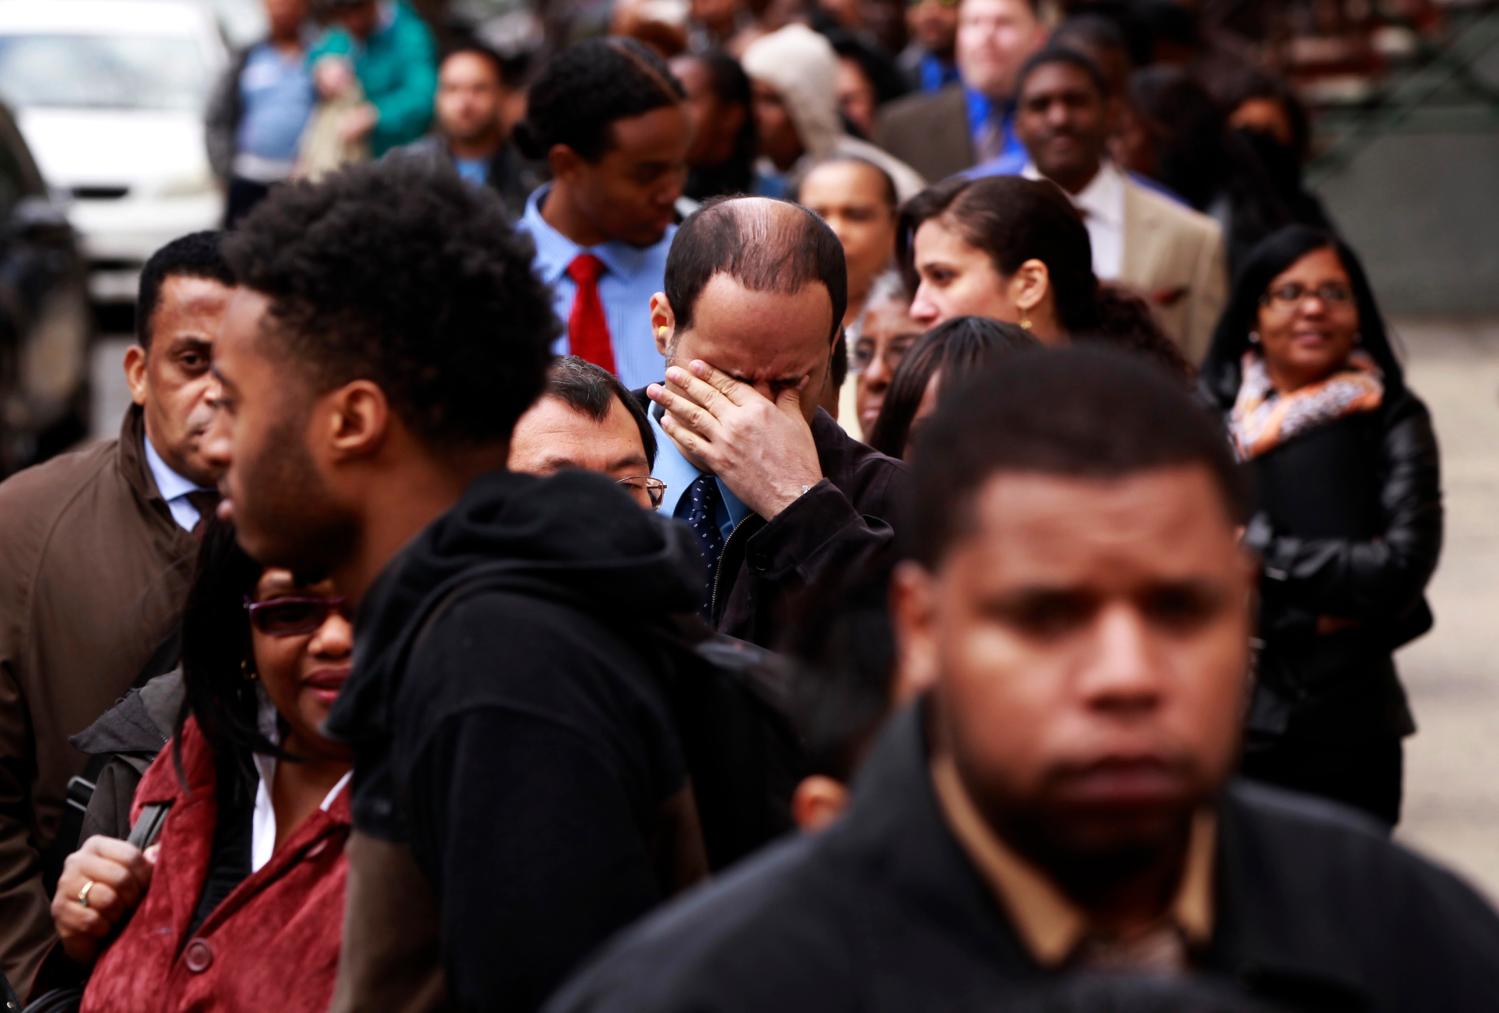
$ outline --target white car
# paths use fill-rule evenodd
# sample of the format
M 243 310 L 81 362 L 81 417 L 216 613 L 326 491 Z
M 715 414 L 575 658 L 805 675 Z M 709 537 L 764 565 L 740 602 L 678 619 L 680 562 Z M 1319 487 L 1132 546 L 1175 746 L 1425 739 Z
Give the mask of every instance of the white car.
M 64 199 L 70 221 L 80 237 L 90 268 L 90 295 L 102 302 L 133 300 L 140 268 L 156 249 L 179 235 L 220 225 L 224 199 L 209 169 L 204 136 L 204 112 L 211 89 L 228 62 L 225 46 L 211 10 L 202 3 L 179 0 L 0 0 L 0 95 L 15 111 L 19 127 L 50 186 Z

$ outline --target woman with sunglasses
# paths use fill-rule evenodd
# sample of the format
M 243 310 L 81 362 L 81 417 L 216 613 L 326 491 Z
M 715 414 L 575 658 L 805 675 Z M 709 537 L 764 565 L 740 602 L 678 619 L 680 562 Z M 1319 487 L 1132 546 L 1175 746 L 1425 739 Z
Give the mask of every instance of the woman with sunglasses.
M 1200 374 L 1203 393 L 1223 414 L 1238 454 L 1251 473 L 1256 500 L 1244 541 L 1260 557 L 1260 652 L 1248 723 L 1244 767 L 1252 777 L 1352 804 L 1392 827 L 1398 822 L 1402 792 L 1403 738 L 1416 730 L 1392 658 L 1392 651 L 1426 632 L 1434 621 L 1422 594 L 1438 560 L 1443 528 L 1438 449 L 1428 410 L 1406 385 L 1366 278 L 1352 250 L 1328 233 L 1293 225 L 1270 236 L 1249 255 Z
M 173 740 L 148 769 L 135 796 L 135 812 L 168 806 L 158 841 L 143 852 L 123 841 L 95 836 L 67 860 L 52 907 L 63 951 L 76 965 L 91 968 L 82 1010 L 222 1008 L 262 1007 L 270 996 L 278 1009 L 326 1010 L 331 998 L 341 936 L 349 813 L 350 752 L 319 730 L 351 667 L 352 631 L 342 602 L 326 585 L 300 586 L 288 571 L 259 567 L 236 546 L 232 530 L 215 525 L 207 532 L 183 620 L 183 675 L 187 706 Z

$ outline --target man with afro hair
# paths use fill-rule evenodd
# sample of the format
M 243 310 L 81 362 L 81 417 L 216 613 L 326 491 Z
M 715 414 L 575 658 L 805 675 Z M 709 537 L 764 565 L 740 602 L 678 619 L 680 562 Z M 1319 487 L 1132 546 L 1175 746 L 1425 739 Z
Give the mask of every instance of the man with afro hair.
M 246 218 L 227 249 L 240 278 L 214 358 L 225 410 L 212 440 L 242 546 L 261 563 L 330 577 L 355 616 L 355 663 L 327 725 L 354 753 L 348 895 L 335 1009 L 534 1008 L 582 955 L 702 871 L 702 855 L 682 753 L 648 632 L 694 603 L 697 557 L 689 534 L 672 530 L 606 476 L 577 470 L 544 479 L 505 471 L 514 424 L 543 388 L 556 326 L 547 291 L 531 268 L 529 244 L 512 229 L 497 195 L 407 159 L 374 163 L 279 189 Z

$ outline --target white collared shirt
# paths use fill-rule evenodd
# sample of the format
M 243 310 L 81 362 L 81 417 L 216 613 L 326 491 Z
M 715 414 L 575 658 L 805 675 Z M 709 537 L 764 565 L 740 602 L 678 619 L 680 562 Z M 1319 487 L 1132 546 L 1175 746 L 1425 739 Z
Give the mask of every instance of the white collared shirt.
M 1121 171 L 1110 162 L 1104 161 L 1096 175 L 1080 193 L 1069 196 L 1075 206 L 1083 213 L 1090 240 L 1094 273 L 1102 280 L 1116 280 L 1123 273 L 1126 179 Z M 1041 175 L 1033 162 L 1028 162 L 1022 174 L 1027 178 L 1040 179 Z
M 193 531 L 199 520 L 199 511 L 188 498 L 189 493 L 205 491 L 188 479 L 173 470 L 156 451 L 149 437 L 143 434 L 143 440 L 148 467 L 158 491 L 166 503 L 175 521 L 180 527 L 189 532 Z
M 252 817 L 251 874 L 259 871 L 268 864 L 273 854 L 277 833 L 276 817 L 271 797 L 271 790 L 277 762 L 274 757 L 256 753 L 251 756 L 259 776 Z M 259 726 L 262 733 L 270 742 L 278 744 L 280 738 L 277 712 L 261 689 L 260 694 Z M 351 780 L 352 769 L 343 775 L 324 798 L 319 807 L 325 813 Z

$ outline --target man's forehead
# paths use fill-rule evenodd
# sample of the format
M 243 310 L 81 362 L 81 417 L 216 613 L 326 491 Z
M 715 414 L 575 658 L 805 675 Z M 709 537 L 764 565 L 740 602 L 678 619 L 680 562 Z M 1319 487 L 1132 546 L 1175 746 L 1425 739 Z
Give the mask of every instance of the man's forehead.
M 1207 467 L 1200 465 L 1180 465 L 1147 470 L 1115 478 L 1092 478 L 1029 472 L 1002 473 L 991 477 L 977 490 L 969 507 L 969 527 L 954 550 L 969 551 L 995 567 L 1017 575 L 1109 565 L 1140 567 L 1161 573 L 1195 573 L 1223 565 L 1222 551 L 1236 546 L 1235 529 Z

